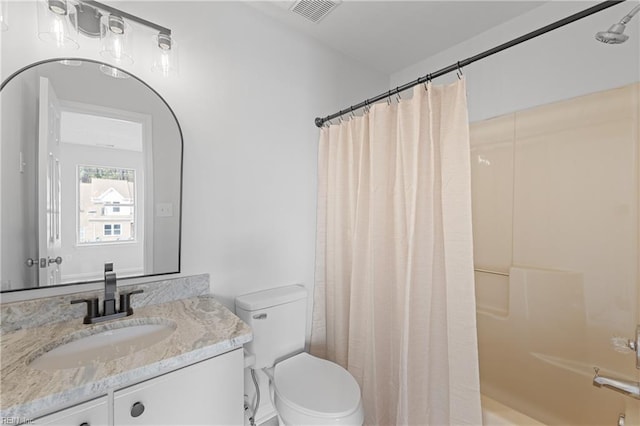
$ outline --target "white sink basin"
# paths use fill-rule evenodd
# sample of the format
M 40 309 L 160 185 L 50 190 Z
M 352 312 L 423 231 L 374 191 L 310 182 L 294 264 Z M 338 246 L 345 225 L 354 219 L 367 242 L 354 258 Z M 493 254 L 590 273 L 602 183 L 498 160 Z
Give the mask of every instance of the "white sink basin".
M 98 364 L 126 356 L 151 346 L 169 337 L 177 329 L 174 322 L 154 319 L 150 323 L 130 322 L 124 321 L 83 330 L 66 337 L 64 340 L 51 344 L 37 352 L 28 363 L 32 368 L 43 370 L 56 370 L 81 367 Z

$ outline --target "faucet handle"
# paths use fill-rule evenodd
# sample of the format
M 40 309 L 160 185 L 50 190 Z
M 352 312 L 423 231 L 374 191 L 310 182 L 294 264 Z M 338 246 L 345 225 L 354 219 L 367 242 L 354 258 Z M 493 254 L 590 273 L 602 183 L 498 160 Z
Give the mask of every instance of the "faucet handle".
M 98 298 L 90 298 L 86 299 L 77 299 L 70 302 L 72 304 L 83 303 L 87 303 L 87 314 L 84 318 L 83 323 L 86 324 L 90 324 L 92 319 L 100 316 Z
M 133 310 L 130 305 L 132 300 L 130 300 L 132 295 L 137 294 L 143 293 L 143 289 L 139 289 L 129 292 L 120 294 L 120 299 L 119 312 L 126 312 L 128 316 L 133 314 Z

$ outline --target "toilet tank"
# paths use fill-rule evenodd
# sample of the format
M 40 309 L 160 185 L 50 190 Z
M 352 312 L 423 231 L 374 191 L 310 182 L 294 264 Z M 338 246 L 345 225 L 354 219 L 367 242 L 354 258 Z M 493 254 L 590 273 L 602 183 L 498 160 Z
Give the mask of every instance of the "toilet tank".
M 256 356 L 254 368 L 259 369 L 266 367 L 272 367 L 275 363 L 292 355 L 302 352 L 305 344 L 307 292 L 300 284 L 261 291 L 240 296 L 235 299 L 236 314 L 253 329 L 253 340 L 245 345 L 245 349 Z

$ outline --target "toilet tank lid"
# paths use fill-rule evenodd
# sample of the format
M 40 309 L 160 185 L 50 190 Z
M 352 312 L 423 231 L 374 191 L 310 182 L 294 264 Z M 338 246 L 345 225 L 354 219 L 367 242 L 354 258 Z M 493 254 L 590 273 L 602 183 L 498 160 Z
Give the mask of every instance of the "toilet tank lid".
M 254 311 L 296 301 L 304 298 L 308 295 L 306 289 L 301 285 L 292 285 L 290 286 L 280 287 L 239 296 L 235 300 L 236 307 L 247 311 Z

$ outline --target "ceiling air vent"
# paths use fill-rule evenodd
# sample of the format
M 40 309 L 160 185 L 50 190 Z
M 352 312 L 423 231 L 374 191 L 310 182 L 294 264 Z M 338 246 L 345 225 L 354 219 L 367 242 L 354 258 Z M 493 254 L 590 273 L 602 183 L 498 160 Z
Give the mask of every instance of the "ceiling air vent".
M 298 14 L 312 22 L 317 23 L 321 20 L 341 3 L 341 1 L 321 0 L 297 0 L 290 10 Z

